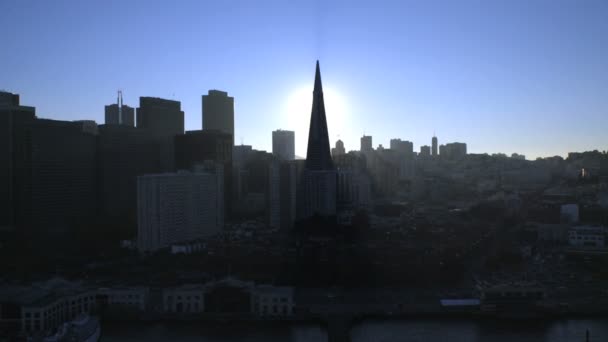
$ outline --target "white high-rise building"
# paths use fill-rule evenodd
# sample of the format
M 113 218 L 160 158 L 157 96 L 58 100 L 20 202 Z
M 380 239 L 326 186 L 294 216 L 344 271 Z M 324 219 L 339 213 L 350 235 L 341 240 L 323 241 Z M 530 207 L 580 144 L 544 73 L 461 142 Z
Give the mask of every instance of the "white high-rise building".
M 139 176 L 137 180 L 138 233 L 137 240 L 139 252 L 146 252 L 153 251 L 170 246 L 175 243 L 186 242 L 206 237 L 220 232 L 223 224 L 223 208 L 220 207 L 222 191 L 220 177 L 212 172 L 196 172 L 180 171 L 176 173 L 155 174 Z

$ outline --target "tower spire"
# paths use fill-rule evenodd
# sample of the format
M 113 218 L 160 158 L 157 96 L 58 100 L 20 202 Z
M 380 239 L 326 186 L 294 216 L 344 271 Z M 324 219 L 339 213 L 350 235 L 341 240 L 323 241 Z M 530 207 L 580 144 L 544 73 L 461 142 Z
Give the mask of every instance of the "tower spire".
M 326 116 L 319 63 L 318 59 L 316 65 L 314 90 L 313 91 L 313 99 L 310 124 L 309 132 L 306 164 L 306 168 L 312 170 L 333 170 L 333 162 L 331 158 Z
M 313 92 L 321 92 L 322 94 L 322 86 L 320 70 L 319 62 L 317 59 L 316 66 L 315 79 L 314 88 Z

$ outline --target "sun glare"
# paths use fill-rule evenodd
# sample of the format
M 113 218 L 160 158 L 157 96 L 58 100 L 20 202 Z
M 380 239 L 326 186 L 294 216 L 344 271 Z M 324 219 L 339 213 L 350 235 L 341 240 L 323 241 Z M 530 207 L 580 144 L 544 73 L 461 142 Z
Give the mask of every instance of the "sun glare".
M 281 114 L 281 120 L 279 120 L 282 129 L 293 130 L 296 132 L 296 155 L 305 157 L 312 104 L 313 95 L 311 86 L 296 88 L 287 98 L 284 111 Z M 338 91 L 331 87 L 324 86 L 323 91 L 330 143 L 332 146 L 342 131 L 346 130 L 348 111 L 347 105 L 344 97 Z

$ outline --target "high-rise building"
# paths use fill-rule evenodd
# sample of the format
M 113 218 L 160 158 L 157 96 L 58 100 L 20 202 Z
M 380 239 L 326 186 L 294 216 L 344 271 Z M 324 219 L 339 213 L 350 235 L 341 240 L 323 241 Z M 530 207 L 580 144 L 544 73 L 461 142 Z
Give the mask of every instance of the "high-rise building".
M 346 154 L 344 144 L 342 141 L 343 140 L 337 140 L 334 148 L 332 148 L 332 157 L 334 158 L 337 156 Z
M 20 96 L 17 94 L 9 93 L 11 92 L 0 91 L 0 105 L 5 106 L 19 106 L 20 104 Z
M 317 170 L 321 171 L 330 170 L 335 170 L 330 153 L 330 149 L 325 108 L 321 77 L 319 64 L 317 60 L 314 88 L 313 91 L 313 99 L 310 124 L 309 129 L 306 165 L 306 170 Z
M 235 167 L 244 165 L 249 159 L 251 155 L 253 152 L 252 146 L 250 145 L 246 145 L 240 144 L 242 145 L 237 145 L 233 147 L 233 164 Z
M 372 141 L 372 136 L 368 136 L 364 135 L 360 140 L 360 150 L 365 153 L 370 152 L 373 150 Z
M 219 183 L 215 174 L 207 172 L 196 172 L 181 171 L 174 173 L 145 175 L 137 178 L 138 218 L 138 225 L 137 244 L 140 252 L 151 252 L 163 248 L 169 247 L 173 244 L 185 242 L 203 238 L 220 232 L 223 220 L 221 212 L 218 208 L 218 187 Z
M 207 95 L 202 95 L 202 122 L 204 130 L 218 130 L 230 134 L 232 137 L 232 143 L 234 146 L 234 98 L 229 96 L 227 92 L 216 90 L 209 90 Z
M 153 97 L 140 97 L 140 104 L 137 110 L 137 128 L 147 128 L 154 136 L 172 137 L 178 134 L 184 134 L 184 113 L 181 109 L 181 103 L 177 101 Z
M 233 188 L 234 216 L 243 218 L 264 217 L 265 221 L 269 227 L 284 229 L 292 228 L 296 215 L 296 198 L 297 172 L 299 160 L 282 161 L 272 154 L 263 151 L 249 150 L 246 160 L 235 168 L 233 175 Z
M 268 226 L 277 229 L 281 227 L 281 174 L 280 162 L 276 159 L 269 162 L 268 168 L 267 213 Z
M 401 139 L 390 139 L 390 150 L 395 152 L 394 157 L 393 163 L 397 164 L 399 168 L 399 178 L 402 180 L 412 179 L 414 172 L 414 160 L 413 143 L 409 141 L 401 141 Z
M 20 106 L 19 95 L 0 91 L 0 230 L 15 228 L 15 215 L 17 195 L 20 193 L 19 184 L 17 181 L 24 171 L 23 166 L 23 154 L 19 152 L 25 147 L 23 143 L 24 126 L 28 123 L 35 120 L 35 108 L 27 106 Z
M 293 131 L 277 130 L 272 132 L 272 153 L 276 156 L 281 160 L 295 160 L 295 132 Z
M 516 153 L 512 153 L 511 158 L 514 159 L 522 160 L 526 160 L 526 159 L 525 155 Z
M 430 146 L 426 145 L 424 145 L 420 147 L 420 151 L 419 156 L 422 157 L 429 157 L 431 154 L 431 150 Z
M 223 186 L 226 192 L 224 207 L 229 215 L 231 210 L 232 178 L 232 154 L 233 150 L 232 141 L 232 135 L 218 130 L 197 130 L 195 131 L 187 131 L 186 133 L 175 136 L 175 166 L 177 170 L 192 170 L 198 165 L 203 164 L 209 160 L 222 165 L 224 171 Z
M 283 161 L 280 165 L 280 188 L 279 192 L 280 204 L 279 211 L 280 209 L 280 229 L 292 229 L 296 216 L 296 202 L 297 196 L 296 192 L 297 188 L 297 168 L 296 161 Z
M 119 125 L 123 125 L 133 127 L 135 126 L 135 109 L 126 105 L 122 105 L 121 113 L 119 113 L 119 107 L 116 103 L 111 105 L 105 105 L 105 124 Z M 118 118 L 122 115 L 122 119 Z
M 124 125 L 100 125 L 97 144 L 98 162 L 98 189 L 100 214 L 107 219 L 115 220 L 122 223 L 132 220 L 136 217 L 137 199 L 136 195 L 137 191 L 136 183 L 137 177 L 146 174 L 152 174 L 161 172 L 162 168 L 160 152 L 160 144 L 146 129 L 131 127 Z
M 337 176 L 330 153 L 328 133 L 319 63 L 317 60 L 310 125 L 308 140 L 307 157 L 302 182 L 302 200 L 299 205 L 299 218 L 308 218 L 316 215 L 328 217 L 336 215 L 336 186 Z
M 63 229 L 75 224 L 86 224 L 97 212 L 97 128 L 95 122 L 85 121 L 75 122 L 37 119 L 25 126 L 24 137 L 21 154 L 25 158 L 18 182 L 23 185 L 19 192 L 19 202 L 18 214 L 19 222 L 29 226 L 42 227 L 46 229 Z
M 441 158 L 444 158 L 446 155 L 445 144 L 444 146 L 443 144 L 439 146 L 439 154 Z
M 115 104 L 105 106 L 105 124 L 112 125 L 123 125 L 133 127 L 135 126 L 135 109 L 126 105 L 122 104 L 122 93 L 120 90 L 118 93 L 117 103 Z
M 146 129 L 150 135 L 154 137 L 160 142 L 160 151 L 163 171 L 170 171 L 174 170 L 174 136 L 184 133 L 184 113 L 181 109 L 181 103 L 177 101 L 151 97 L 140 97 L 140 105 L 137 110 L 137 127 Z
M 405 161 L 407 157 L 399 155 L 396 151 L 389 149 L 380 149 L 379 146 L 369 164 L 369 167 L 375 188 L 380 195 L 393 195 L 397 192 L 397 187 L 401 172 L 401 161 Z
M 400 139 L 391 139 L 390 142 L 390 149 L 395 151 L 398 155 L 403 156 L 412 156 L 413 154 L 413 143 L 409 141 L 403 141 Z
M 232 145 L 232 137 L 228 134 L 218 130 L 197 130 L 193 131 L 187 131 L 186 133 L 175 136 L 175 165 L 177 169 L 188 170 L 193 168 L 197 163 L 201 163 L 207 160 L 212 160 L 219 163 L 230 165 L 232 161 L 233 146 Z
M 460 159 L 466 156 L 467 152 L 467 148 L 466 143 L 465 143 L 453 142 L 455 143 L 450 143 L 446 144 L 444 150 L 446 159 L 450 159 L 454 160 L 456 159 Z
M 432 155 L 433 157 L 437 157 L 438 153 L 438 140 L 436 136 L 433 136 L 432 139 Z
M 338 177 L 337 186 L 337 201 L 339 209 L 357 208 L 368 207 L 371 203 L 371 181 L 366 169 L 366 163 L 364 157 L 357 153 L 351 152 L 346 154 L 335 156 L 334 160 L 337 170 Z

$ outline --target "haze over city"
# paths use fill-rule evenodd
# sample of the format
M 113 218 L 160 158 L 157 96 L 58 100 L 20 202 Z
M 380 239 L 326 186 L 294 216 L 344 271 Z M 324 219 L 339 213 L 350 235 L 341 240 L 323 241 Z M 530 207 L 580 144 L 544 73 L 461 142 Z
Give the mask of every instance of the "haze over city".
M 434 131 L 441 142 L 466 141 L 470 153 L 520 152 L 532 160 L 538 156 L 567 155 L 569 151 L 603 150 L 608 143 L 605 128 L 608 124 L 607 82 L 608 38 L 608 4 L 604 1 L 535 1 L 383 2 L 380 7 L 374 2 L 302 1 L 288 4 L 280 1 L 189 2 L 178 7 L 168 2 L 101 2 L 92 4 L 69 1 L 39 2 L 22 1 L 0 3 L 0 28 L 5 34 L 0 62 L 0 85 L 13 93 L 20 93 L 24 103 L 36 104 L 39 117 L 66 120 L 88 119 L 103 122 L 103 106 L 114 101 L 117 88 L 123 91 L 125 104 L 136 107 L 139 96 L 156 96 L 181 101 L 187 130 L 201 129 L 201 97 L 209 89 L 222 89 L 235 98 L 235 143 L 253 145 L 256 149 L 270 150 L 272 129 L 296 130 L 296 155 L 305 157 L 312 92 L 311 64 L 317 59 L 322 61 L 330 145 L 340 137 L 347 150 L 358 149 L 362 134 L 374 135 L 374 145 L 389 146 L 389 139 L 397 137 L 413 141 L 415 150 L 429 143 Z
M 373 341 L 560 342 L 608 340 L 608 73 L 608 4 L 607 0 L 279 1 L 152 1 L 6 0 L 0 6 L 0 341 L 57 342 L 182 341 L 231 341 L 366 342 Z

